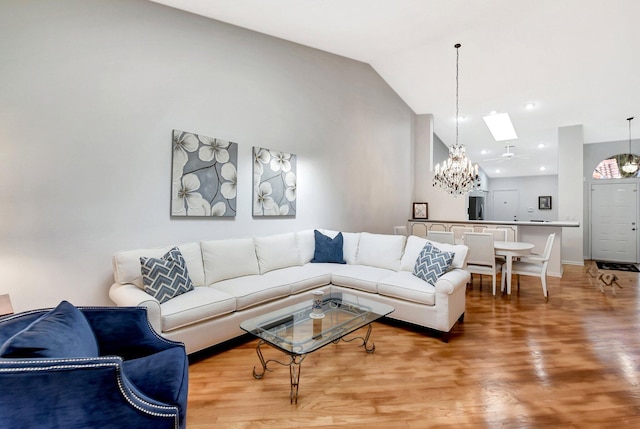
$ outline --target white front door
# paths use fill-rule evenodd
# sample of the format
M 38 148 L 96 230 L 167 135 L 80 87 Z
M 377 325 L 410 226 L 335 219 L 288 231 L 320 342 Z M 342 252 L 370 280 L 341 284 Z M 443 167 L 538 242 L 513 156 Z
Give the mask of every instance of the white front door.
M 497 190 L 493 192 L 493 220 L 500 221 L 513 221 L 517 219 L 517 216 L 519 204 L 519 190 Z
M 627 263 L 637 263 L 637 209 L 638 205 L 637 194 L 637 184 L 591 184 L 591 256 L 593 260 L 611 261 Z

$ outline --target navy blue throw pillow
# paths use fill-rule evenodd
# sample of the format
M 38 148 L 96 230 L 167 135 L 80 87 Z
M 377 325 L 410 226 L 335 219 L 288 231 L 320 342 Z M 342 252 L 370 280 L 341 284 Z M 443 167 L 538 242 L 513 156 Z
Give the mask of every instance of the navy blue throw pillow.
M 0 356 L 7 358 L 59 358 L 98 357 L 98 346 L 92 329 L 83 313 L 67 301 L 62 301 L 57 307 L 51 310 L 14 335 L 5 342 L 0 349 Z
M 341 232 L 337 234 L 333 239 L 323 234 L 316 230 L 314 230 L 315 246 L 314 258 L 309 262 L 316 263 L 333 263 L 344 264 L 346 263 L 343 258 L 343 236 Z

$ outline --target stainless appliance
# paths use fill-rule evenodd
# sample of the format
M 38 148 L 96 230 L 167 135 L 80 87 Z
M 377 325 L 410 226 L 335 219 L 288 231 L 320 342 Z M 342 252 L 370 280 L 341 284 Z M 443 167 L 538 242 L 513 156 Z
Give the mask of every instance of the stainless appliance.
M 484 197 L 477 197 L 469 196 L 469 206 L 468 210 L 469 220 L 483 220 L 485 212 L 484 201 Z

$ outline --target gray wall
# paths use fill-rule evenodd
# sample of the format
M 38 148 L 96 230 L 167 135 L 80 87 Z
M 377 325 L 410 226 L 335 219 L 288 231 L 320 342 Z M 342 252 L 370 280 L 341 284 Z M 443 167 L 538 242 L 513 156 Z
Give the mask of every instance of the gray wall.
M 433 136 L 434 145 L 433 146 L 433 165 L 435 170 L 436 164 L 441 164 L 448 159 L 449 155 L 449 148 L 435 133 Z
M 51 306 L 65 298 L 78 305 L 111 304 L 106 293 L 112 281 L 111 256 L 118 250 L 211 239 L 271 234 L 320 227 L 357 231 L 391 232 L 393 225 L 405 224 L 411 200 L 412 179 L 411 156 L 415 115 L 371 68 L 371 66 L 141 0 L 119 1 L 96 0 L 5 1 L 0 4 L 0 195 L 2 201 L 0 229 L 0 293 L 10 293 L 15 310 Z M 238 142 L 238 212 L 235 220 L 203 219 L 172 219 L 169 215 L 172 128 Z M 259 146 L 298 154 L 298 213 L 295 219 L 253 219 L 251 215 L 251 146 Z
M 519 206 L 517 218 L 521 221 L 540 220 L 557 220 L 558 192 L 558 175 L 545 175 L 543 176 L 509 177 L 510 178 L 492 178 L 489 182 L 489 192 L 486 199 L 487 207 L 487 219 L 492 221 L 493 211 L 493 193 L 497 190 L 512 190 L 517 189 L 519 192 Z M 545 196 L 549 194 L 552 198 L 552 210 L 538 210 L 538 196 Z

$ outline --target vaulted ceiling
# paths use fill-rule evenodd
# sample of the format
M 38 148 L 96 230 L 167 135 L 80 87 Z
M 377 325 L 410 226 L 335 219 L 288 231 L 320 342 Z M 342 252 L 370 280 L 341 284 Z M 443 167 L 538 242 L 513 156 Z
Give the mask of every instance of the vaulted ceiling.
M 434 114 L 435 133 L 449 146 L 455 141 L 455 43 L 460 43 L 460 115 L 464 117 L 459 128 L 460 142 L 466 145 L 469 159 L 480 164 L 490 177 L 524 176 L 557 173 L 557 129 L 564 126 L 583 124 L 585 143 L 627 141 L 629 137 L 627 117 L 638 116 L 634 135 L 640 135 L 640 0 L 267 0 L 152 0 L 159 3 L 367 63 L 371 65 L 379 74 L 417 114 Z M 508 142 L 517 155 L 526 155 L 528 159 L 517 158 L 502 162 L 482 160 L 500 157 L 507 142 L 495 142 L 482 119 L 492 111 L 509 113 L 519 138 Z

